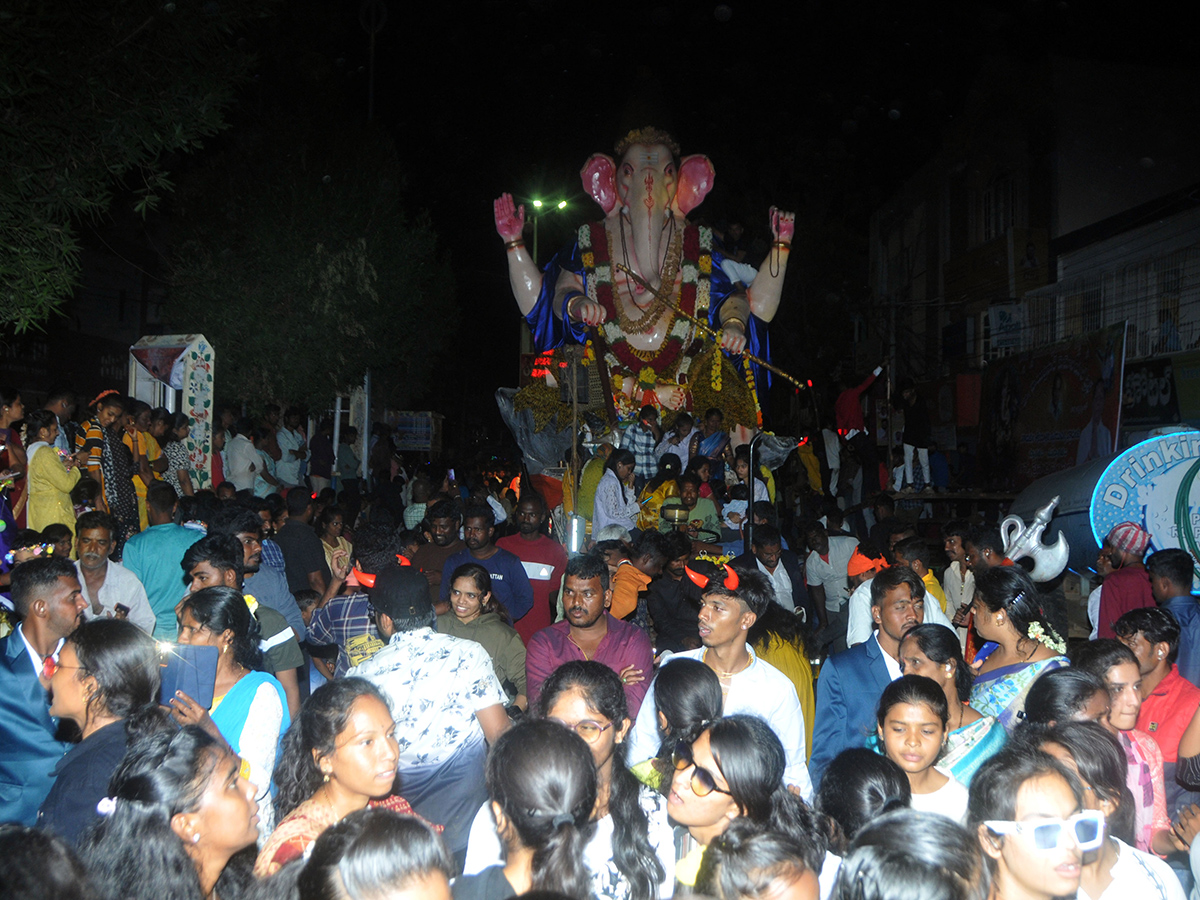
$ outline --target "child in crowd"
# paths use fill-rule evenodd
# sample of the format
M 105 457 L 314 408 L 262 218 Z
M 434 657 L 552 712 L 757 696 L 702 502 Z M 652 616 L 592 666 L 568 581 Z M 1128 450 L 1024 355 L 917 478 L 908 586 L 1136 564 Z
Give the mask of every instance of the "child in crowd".
M 898 765 L 908 777 L 912 795 L 911 808 L 940 814 L 961 823 L 966 819 L 968 792 L 964 786 L 934 765 L 946 740 L 948 715 L 947 700 L 941 688 L 929 678 L 909 674 L 893 682 L 884 690 L 878 710 L 878 733 L 886 756 Z

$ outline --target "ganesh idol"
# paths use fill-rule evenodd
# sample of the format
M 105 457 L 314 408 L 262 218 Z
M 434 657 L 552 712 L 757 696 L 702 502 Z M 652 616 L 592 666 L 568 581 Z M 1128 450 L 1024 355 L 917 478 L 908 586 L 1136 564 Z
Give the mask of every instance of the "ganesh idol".
M 560 252 L 540 272 L 523 244 L 524 211 L 507 193 L 494 202 L 496 229 L 505 243 L 511 286 L 520 310 L 532 329 L 537 350 L 546 353 L 569 343 L 587 344 L 597 363 L 611 418 L 625 424 L 648 402 L 668 412 L 713 407 L 743 409 L 738 419 L 755 417 L 757 369 L 741 356 L 744 349 L 765 360 L 769 354 L 767 327 L 778 309 L 794 228 L 794 215 L 772 208 L 769 214 L 774 241 L 770 255 L 745 289 L 736 288 L 710 228 L 689 223 L 686 217 L 712 190 L 715 172 L 711 161 L 704 155 L 681 156 L 678 144 L 666 133 L 653 127 L 630 132 L 615 148 L 616 158 L 595 153 L 580 170 L 584 189 L 602 207 L 604 219 L 581 226 L 574 244 Z M 719 346 L 701 334 L 691 316 L 719 333 Z

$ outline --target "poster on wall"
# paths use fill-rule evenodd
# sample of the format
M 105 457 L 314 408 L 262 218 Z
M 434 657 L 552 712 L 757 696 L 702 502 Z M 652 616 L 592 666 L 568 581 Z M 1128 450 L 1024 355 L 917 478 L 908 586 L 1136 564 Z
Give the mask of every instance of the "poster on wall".
M 1127 363 L 1123 380 L 1121 426 L 1128 430 L 1178 424 L 1180 420 L 1178 397 L 1176 392 L 1173 361 L 1171 357 L 1166 357 Z
M 983 377 L 980 416 L 979 479 L 995 490 L 1017 491 L 1043 476 L 1113 454 L 1119 429 L 1125 345 L 1125 324 L 1119 324 L 1078 339 L 991 362 Z

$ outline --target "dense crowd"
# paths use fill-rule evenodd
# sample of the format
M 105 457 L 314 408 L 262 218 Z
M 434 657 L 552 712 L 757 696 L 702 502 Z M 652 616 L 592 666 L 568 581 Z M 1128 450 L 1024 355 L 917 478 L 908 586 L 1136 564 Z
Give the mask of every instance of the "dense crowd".
M 734 898 L 1180 899 L 1189 895 L 1200 806 L 1200 618 L 1191 589 L 1195 561 L 1181 549 L 1146 554 L 1149 535 L 1131 522 L 1112 529 L 1096 566 L 1105 578 L 1087 604 L 1095 634 L 1068 647 L 1060 589 L 1034 583 L 991 528 L 951 521 L 935 535 L 879 493 L 868 520 L 829 501 L 801 520 L 768 470 L 724 431 L 719 409 L 660 428 L 654 409 L 584 464 L 578 490 L 545 475 L 523 476 L 493 460 L 467 470 L 404 465 L 386 428 L 374 429 L 365 469 L 353 435 L 335 451 L 329 422 L 307 432 L 304 411 L 268 406 L 257 420 L 216 412 L 211 471 L 190 469 L 188 418 L 105 392 L 76 424 L 71 393 L 54 392 L 39 410 L 0 390 L 0 437 L 5 443 L 3 618 L 0 622 L 0 823 L 0 894 L 6 898 L 442 898 L 498 900 L 530 892 L 586 900 L 651 900 L 689 894 Z M 567 557 L 563 505 L 592 522 L 587 552 Z

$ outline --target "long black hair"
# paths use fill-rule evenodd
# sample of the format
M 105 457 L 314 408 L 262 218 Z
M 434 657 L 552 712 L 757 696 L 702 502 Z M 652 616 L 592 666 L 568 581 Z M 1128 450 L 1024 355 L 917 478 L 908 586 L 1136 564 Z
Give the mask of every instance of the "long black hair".
M 677 454 L 668 452 L 659 458 L 657 472 L 643 488 L 643 492 L 652 493 L 668 481 L 677 479 L 681 472 L 683 463 Z
M 88 720 L 104 713 L 119 719 L 131 719 L 130 740 L 144 721 L 156 722 L 161 678 L 156 642 L 133 623 L 126 620 L 104 618 L 91 620 L 80 625 L 67 638 L 78 656 L 81 673 L 95 678 L 97 689 L 88 702 L 87 711 Z
M 894 810 L 908 808 L 911 802 L 911 787 L 907 774 L 893 761 L 864 747 L 847 749 L 834 758 L 827 766 L 814 800 L 815 807 L 828 818 L 830 827 L 830 845 L 834 853 L 845 855 L 848 845 L 862 829 L 881 816 Z
M 715 672 L 701 661 L 684 657 L 670 660 L 661 666 L 652 685 L 656 710 L 666 719 L 668 731 L 664 732 L 658 722 L 661 741 L 659 759 L 669 757 L 676 743 L 682 741 L 690 744 L 722 714 L 723 697 L 720 682 Z
M 640 785 L 625 765 L 625 743 L 614 746 L 608 807 L 614 823 L 613 860 L 619 872 L 630 883 L 632 900 L 653 900 L 666 873 L 648 837 L 649 821 L 639 802 Z M 606 665 L 593 661 L 570 661 L 557 668 L 544 683 L 539 698 L 539 715 L 544 719 L 561 695 L 574 689 L 583 696 L 588 707 L 611 721 L 616 729 L 622 727 L 629 719 L 626 695 L 617 673 Z
M 263 659 L 259 644 L 261 634 L 258 619 L 251 613 L 242 591 L 222 585 L 204 588 L 189 595 L 184 600 L 179 613 L 190 611 L 196 622 L 218 635 L 227 630 L 233 631 L 232 648 L 235 662 L 250 670 L 261 670 Z
M 917 626 L 905 633 L 901 643 L 912 639 L 924 655 L 936 665 L 944 665 L 953 661 L 955 668 L 954 678 L 956 692 L 960 702 L 965 703 L 969 700 L 974 677 L 970 667 L 965 664 L 958 638 L 952 630 L 941 624 L 928 623 Z
M 584 848 L 596 829 L 590 818 L 596 801 L 596 773 L 591 752 L 579 736 L 547 720 L 527 720 L 506 731 L 492 747 L 487 760 L 486 779 L 489 796 L 498 805 L 524 847 L 534 850 L 532 865 L 532 890 L 563 894 L 578 900 L 588 900 L 592 893 L 590 875 L 583 861 Z
M 707 730 L 713 758 L 729 786 L 730 796 L 739 807 L 740 817 L 758 828 L 788 835 L 809 849 L 803 859 L 809 868 L 819 872 L 827 849 L 826 828 L 820 816 L 802 800 L 789 791 L 784 782 L 786 755 L 781 742 L 773 729 L 760 717 L 735 714 L 721 719 Z
M 782 644 L 792 644 L 801 654 L 805 654 L 805 640 L 802 623 L 798 616 L 788 611 L 774 601 L 764 605 L 760 611 L 756 610 L 757 619 L 747 632 L 747 642 L 757 650 L 765 649 L 774 641 L 778 641 Z
M 336 749 L 337 738 L 347 726 L 354 702 L 362 696 L 373 697 L 388 707 L 387 700 L 373 683 L 363 678 L 351 677 L 328 681 L 311 694 L 283 737 L 282 750 L 276 763 L 273 779 L 277 789 L 274 805 L 276 820 L 280 821 L 299 805 L 311 797 L 325 780 L 315 758 L 332 755 Z
M 80 853 L 102 895 L 125 900 L 202 900 L 198 870 L 171 825 L 172 816 L 196 810 L 215 767 L 225 752 L 223 745 L 198 726 L 189 725 L 172 732 L 162 731 L 147 736 L 131 747 L 110 781 L 109 793 L 114 802 L 112 811 L 87 833 Z M 216 889 L 222 898 L 236 895 L 243 871 L 231 864 L 222 875 Z

